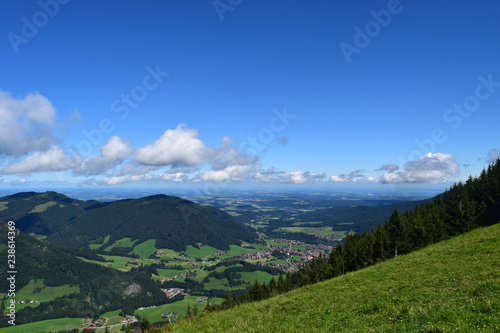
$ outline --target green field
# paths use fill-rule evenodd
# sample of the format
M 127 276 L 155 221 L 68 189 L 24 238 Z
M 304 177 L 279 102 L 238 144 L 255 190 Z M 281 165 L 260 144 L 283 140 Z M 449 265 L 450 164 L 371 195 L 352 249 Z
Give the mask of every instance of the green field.
M 164 278 L 171 278 L 174 276 L 179 275 L 186 272 L 185 270 L 166 269 L 165 269 L 158 269 L 159 277 Z
M 230 245 L 230 249 L 227 254 L 222 254 L 224 255 L 218 256 L 222 259 L 225 259 L 233 257 L 242 255 L 242 254 L 255 251 L 255 249 L 247 247 L 245 247 L 234 245 Z
M 82 324 L 82 319 L 78 318 L 61 318 L 55 319 L 42 321 L 31 323 L 0 328 L 0 332 L 4 333 L 23 333 L 46 332 L 56 332 L 64 330 L 68 330 L 80 327 L 81 322 Z
M 43 280 L 36 280 L 38 281 L 31 280 L 29 284 L 25 286 L 16 293 L 16 300 L 32 300 L 40 302 L 45 302 L 50 301 L 57 297 L 74 293 L 79 292 L 79 286 L 73 286 L 65 285 L 57 287 L 49 287 L 44 285 Z
M 134 247 L 133 253 L 137 255 L 142 258 L 147 258 L 151 255 L 155 253 L 157 250 L 155 246 L 156 239 L 150 239 L 142 243 L 138 244 Z
M 309 222 L 294 222 L 293 225 L 296 226 L 303 226 L 301 227 L 308 226 L 313 226 L 318 225 L 323 223 L 323 221 L 311 221 Z
M 201 248 L 196 248 L 191 245 L 188 245 L 186 250 L 185 252 L 188 257 L 193 258 L 198 258 L 196 257 L 204 258 L 214 254 L 220 250 L 210 246 L 206 245 L 201 246 Z
M 92 249 L 96 249 L 103 245 L 103 244 L 107 243 L 110 237 L 110 235 L 107 235 L 103 240 L 101 243 L 93 243 L 88 246 Z
M 264 301 L 242 305 L 229 310 L 201 315 L 193 321 L 183 321 L 163 329 L 163 331 L 188 332 L 395 332 L 500 332 L 500 224 L 490 227 L 476 230 L 449 240 L 379 264 L 323 282 L 305 287 Z
M 179 318 L 185 317 L 187 312 L 187 307 L 189 303 L 191 307 L 197 306 L 200 313 L 205 307 L 206 303 L 197 302 L 198 299 L 203 298 L 202 296 L 186 296 L 185 299 L 177 302 L 156 307 L 142 310 L 137 310 L 134 314 L 139 315 L 147 319 L 151 322 L 167 321 L 169 319 L 162 318 L 162 314 L 166 312 L 170 312 L 171 313 L 175 312 L 179 313 Z M 214 304 L 219 304 L 224 300 L 219 298 L 215 298 L 210 301 Z
M 110 251 L 112 248 L 117 247 L 133 247 L 133 245 L 135 241 L 132 241 L 131 238 L 127 237 L 116 241 L 111 245 L 106 248 L 105 251 Z
M 253 272 L 238 272 L 242 275 L 240 280 L 244 283 L 241 285 L 230 287 L 226 278 L 222 279 L 217 279 L 213 277 L 210 277 L 209 281 L 204 284 L 205 289 L 209 290 L 211 289 L 228 290 L 226 291 L 234 290 L 243 289 L 250 285 L 254 283 L 256 279 L 260 282 L 269 282 L 273 276 L 276 280 L 279 276 L 274 276 L 266 272 L 260 271 Z M 234 267 L 240 267 L 243 265 L 236 265 L 219 267 L 215 270 L 222 273 L 226 268 Z
M 45 211 L 50 207 L 57 204 L 58 203 L 54 201 L 50 201 L 43 204 L 38 205 L 34 207 L 33 208 L 29 213 L 40 213 Z

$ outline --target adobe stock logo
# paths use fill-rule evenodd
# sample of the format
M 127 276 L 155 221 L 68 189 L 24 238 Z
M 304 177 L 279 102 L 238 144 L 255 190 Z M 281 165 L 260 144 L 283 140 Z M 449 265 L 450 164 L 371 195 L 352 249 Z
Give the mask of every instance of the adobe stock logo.
M 212 4 L 220 20 L 220 21 L 224 21 L 225 17 L 224 18 L 224 13 L 229 12 L 231 12 L 244 1 L 242 0 L 214 0 Z
M 477 77 L 478 84 L 475 86 L 474 92 L 464 98 L 461 103 L 454 103 L 453 106 L 444 111 L 442 117 L 445 123 L 450 125 L 451 129 L 457 131 L 462 125 L 463 121 L 471 116 L 480 108 L 481 104 L 491 97 L 500 87 L 500 81 L 494 81 L 493 74 L 489 73 L 486 77 L 482 75 Z M 418 149 L 413 150 L 408 157 L 399 156 L 400 164 L 403 165 L 409 161 L 422 158 L 427 153 L 436 151 L 437 144 L 442 144 L 447 141 L 449 137 L 445 128 L 438 127 L 433 129 L 428 137 L 421 140 L 417 138 L 414 142 Z
M 387 4 L 387 9 L 383 9 L 377 12 L 373 10 L 369 14 L 374 18 L 365 24 L 364 29 L 356 26 L 353 29 L 355 33 L 352 44 L 342 41 L 339 46 L 348 64 L 352 63 L 352 58 L 353 54 L 358 54 L 370 44 L 373 38 L 377 37 L 382 32 L 382 28 L 386 28 L 391 23 L 393 16 L 401 13 L 404 9 L 399 0 L 390 0 Z
M 54 18 L 59 13 L 60 5 L 68 4 L 71 0 L 41 0 L 37 2 L 41 9 L 32 15 L 31 19 L 25 16 L 21 17 L 22 25 L 20 35 L 11 31 L 6 35 L 15 53 L 19 53 L 19 46 L 23 44 L 27 44 L 29 41 L 37 36 L 41 28 L 45 27 L 49 22 L 50 18 Z
M 150 92 L 157 88 L 170 73 L 162 71 L 158 63 L 154 68 L 150 66 L 145 67 L 146 74 L 142 77 L 141 84 L 136 85 L 130 89 L 128 93 L 123 93 L 112 101 L 110 105 L 111 112 L 116 113 L 121 121 L 125 120 L 130 114 L 132 109 L 136 109 L 142 101 L 146 99 Z M 104 117 L 99 122 L 98 126 L 90 130 L 83 129 L 82 134 L 87 138 L 79 142 L 77 146 L 77 151 L 84 155 L 91 154 L 92 150 L 104 143 L 106 134 L 110 134 L 116 129 L 115 122 L 108 117 Z

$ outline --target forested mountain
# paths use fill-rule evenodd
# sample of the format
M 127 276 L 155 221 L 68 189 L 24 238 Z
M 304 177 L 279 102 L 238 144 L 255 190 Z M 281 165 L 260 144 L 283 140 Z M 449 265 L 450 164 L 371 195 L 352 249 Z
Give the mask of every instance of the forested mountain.
M 349 206 L 334 207 L 330 208 L 316 210 L 302 214 L 297 218 L 297 221 L 322 221 L 321 226 L 331 226 L 335 230 L 345 230 L 346 226 L 351 227 L 353 231 L 359 233 L 365 231 L 369 231 L 379 223 L 383 223 L 392 212 L 396 209 L 402 212 L 413 209 L 418 205 L 426 201 L 405 201 L 403 202 L 371 206 L 361 206 L 357 205 L 353 207 Z
M 12 220 L 16 222 L 16 227 L 26 233 L 33 233 L 47 236 L 56 232 L 67 226 L 74 218 L 84 213 L 86 209 L 100 203 L 96 201 L 83 201 L 70 198 L 62 194 L 54 192 L 37 193 L 35 192 L 23 192 L 0 198 L 0 221 L 7 221 Z
M 241 241 L 254 241 L 257 237 L 250 229 L 226 213 L 212 207 L 204 206 L 173 196 L 157 195 L 136 199 L 129 199 L 110 202 L 86 201 L 75 200 L 54 192 L 39 193 L 27 192 L 0 198 L 0 221 L 14 220 L 21 231 L 28 233 L 34 233 L 48 236 L 47 241 L 67 247 L 87 247 L 92 243 L 102 244 L 101 250 L 105 249 L 121 239 L 128 237 L 136 244 L 152 239 L 156 240 L 155 248 L 168 248 L 179 251 L 186 251 L 186 246 L 201 243 L 225 250 L 229 249 L 229 244 L 241 244 Z
M 53 245 L 46 242 L 39 241 L 28 235 L 20 232 L 15 236 L 15 268 L 18 273 L 15 277 L 15 291 L 17 292 L 30 283 L 43 280 L 42 289 L 46 287 L 58 287 L 65 286 L 64 289 L 72 291 L 50 301 L 42 302 L 37 307 L 27 307 L 16 312 L 16 325 L 46 319 L 68 317 L 84 317 L 98 315 L 111 310 L 122 309 L 127 313 L 132 313 L 137 307 L 163 304 L 168 301 L 163 293 L 154 282 L 145 275 L 138 273 L 124 272 L 84 262 Z M 9 290 L 7 271 L 4 267 L 0 271 L 0 290 L 5 291 Z M 2 237 L 0 241 L 0 257 L 7 259 L 7 237 Z M 7 227 L 6 223 L 0 223 L 0 234 L 7 236 Z M 3 315 L 0 321 L 0 326 L 6 326 L 8 317 Z M 7 305 L 2 302 L 2 310 Z M 21 300 L 18 295 L 15 300 Z

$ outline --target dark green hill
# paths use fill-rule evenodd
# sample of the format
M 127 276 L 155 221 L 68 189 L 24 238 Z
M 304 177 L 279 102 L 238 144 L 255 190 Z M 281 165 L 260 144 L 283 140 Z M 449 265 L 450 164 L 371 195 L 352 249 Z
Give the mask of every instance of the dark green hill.
M 315 221 L 322 221 L 321 226 L 330 226 L 335 230 L 344 230 L 351 227 L 351 230 L 359 233 L 365 231 L 369 231 L 376 227 L 377 224 L 385 222 L 390 216 L 392 212 L 396 209 L 402 212 L 413 209 L 417 206 L 425 203 L 430 200 L 412 201 L 393 203 L 374 206 L 345 206 L 322 209 L 302 214 L 295 220 L 300 222 Z
M 129 313 L 138 307 L 164 304 L 168 300 L 158 286 L 145 275 L 139 273 L 123 272 L 93 264 L 84 262 L 51 244 L 37 240 L 21 232 L 15 236 L 15 284 L 16 300 L 36 299 L 37 295 L 49 288 L 56 297 L 41 300 L 39 305 L 33 308 L 27 307 L 16 312 L 16 325 L 47 319 L 67 317 L 90 317 L 120 308 Z M 7 262 L 7 246 L 8 234 L 7 225 L 0 221 L 0 257 Z M 0 290 L 5 291 L 10 290 L 6 265 L 0 270 Z M 21 290 L 28 285 L 37 285 L 36 289 L 31 292 Z M 0 326 L 6 326 L 8 317 L 2 316 L 0 320 Z
M 257 237 L 250 229 L 226 213 L 212 207 L 204 206 L 173 196 L 157 195 L 136 199 L 129 199 L 112 202 L 84 201 L 76 200 L 54 192 L 39 193 L 27 192 L 0 198 L 0 220 L 13 220 L 22 232 L 48 235 L 47 240 L 55 244 L 67 247 L 88 248 L 89 244 L 103 244 L 99 249 L 103 250 L 124 238 L 130 238 L 134 245 L 152 239 L 156 240 L 155 248 L 168 248 L 178 251 L 186 251 L 186 246 L 201 243 L 225 250 L 229 249 L 229 244 L 239 244 L 243 241 L 253 242 Z
M 16 222 L 16 226 L 25 233 L 33 233 L 41 235 L 49 235 L 59 231 L 66 226 L 75 218 L 85 212 L 86 209 L 96 203 L 91 201 L 80 201 L 55 192 L 38 193 L 34 192 L 24 192 L 0 198 L 0 220 L 5 221 L 12 220 Z

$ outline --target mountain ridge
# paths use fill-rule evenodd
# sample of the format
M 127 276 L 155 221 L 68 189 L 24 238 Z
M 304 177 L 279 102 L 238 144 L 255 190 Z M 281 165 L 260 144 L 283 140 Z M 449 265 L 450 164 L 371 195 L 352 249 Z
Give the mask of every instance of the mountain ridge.
M 109 238 L 99 247 L 102 251 L 118 240 L 128 237 L 136 244 L 152 239 L 156 240 L 155 248 L 168 248 L 178 251 L 184 251 L 188 245 L 205 244 L 224 250 L 228 249 L 231 244 L 239 244 L 243 241 L 253 242 L 257 237 L 251 229 L 235 219 L 227 213 L 212 207 L 200 205 L 178 197 L 160 194 L 134 199 L 125 199 L 109 202 L 103 202 L 94 200 L 84 201 L 73 199 L 57 192 L 23 192 L 1 198 L 0 220 L 13 220 L 21 231 L 46 236 L 46 240 L 60 246 L 82 248 L 88 248 L 90 244 Z

